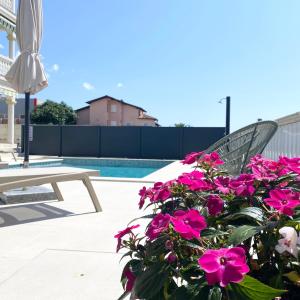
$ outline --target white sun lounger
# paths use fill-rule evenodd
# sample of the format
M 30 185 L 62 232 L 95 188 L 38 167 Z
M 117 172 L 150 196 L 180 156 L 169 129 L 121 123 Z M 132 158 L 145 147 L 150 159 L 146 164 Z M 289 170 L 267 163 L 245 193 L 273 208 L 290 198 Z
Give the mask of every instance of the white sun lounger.
M 98 212 L 102 211 L 102 209 L 92 184 L 91 183 L 89 176 L 99 176 L 99 172 L 93 170 L 83 169 L 68 167 L 53 167 L 49 168 L 38 168 L 18 169 L 0 170 L 0 193 L 13 189 L 26 187 L 31 186 L 37 186 L 45 184 L 51 184 L 54 191 L 59 201 L 64 201 L 63 197 L 57 183 L 60 182 L 79 180 L 83 182 L 87 189 L 91 198 L 96 211 Z
M 0 146 L 0 162 L 2 162 L 2 154 L 10 154 L 13 158 L 15 162 L 17 162 L 17 158 L 15 153 L 16 149 L 15 145 L 11 144 L 5 144 L 1 143 Z

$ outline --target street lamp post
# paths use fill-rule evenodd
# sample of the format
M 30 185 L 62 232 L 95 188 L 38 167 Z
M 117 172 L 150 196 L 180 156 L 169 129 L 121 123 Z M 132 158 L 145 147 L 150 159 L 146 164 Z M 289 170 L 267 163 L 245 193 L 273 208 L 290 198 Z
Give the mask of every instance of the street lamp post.
M 231 99 L 228 95 L 226 98 L 226 122 L 225 135 L 231 134 L 230 133 L 230 109 Z
M 230 134 L 230 112 L 231 108 L 230 107 L 231 101 L 231 97 L 229 96 L 225 97 L 227 98 L 223 98 L 219 100 L 219 103 L 222 103 L 223 100 L 226 100 L 226 119 L 225 130 L 224 134 L 225 136 L 229 134 Z

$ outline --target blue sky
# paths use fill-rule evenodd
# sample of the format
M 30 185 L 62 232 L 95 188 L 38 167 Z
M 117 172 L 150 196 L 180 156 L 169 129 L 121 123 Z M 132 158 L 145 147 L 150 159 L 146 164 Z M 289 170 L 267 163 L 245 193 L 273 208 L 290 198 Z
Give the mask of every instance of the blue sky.
M 300 110 L 300 20 L 299 16 L 300 1 L 296 0 L 205 0 L 90 0 L 86 1 L 72 0 L 53 0 L 44 2 L 44 33 L 41 51 L 46 70 L 49 75 L 49 87 L 38 94 L 38 98 L 64 101 L 75 108 L 83 107 L 86 101 L 107 94 L 145 108 L 152 115 L 158 118 L 161 125 L 170 126 L 177 122 L 182 122 L 195 126 L 223 126 L 225 121 L 225 105 L 218 104 L 218 100 L 226 96 L 232 96 L 232 129 L 236 129 L 260 119 L 274 119 Z

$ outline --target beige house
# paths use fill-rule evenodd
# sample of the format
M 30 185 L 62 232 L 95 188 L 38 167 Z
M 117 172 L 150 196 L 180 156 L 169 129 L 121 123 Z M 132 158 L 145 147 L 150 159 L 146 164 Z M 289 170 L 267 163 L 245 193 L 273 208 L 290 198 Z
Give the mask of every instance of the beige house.
M 146 112 L 143 108 L 133 105 L 121 100 L 105 95 L 105 96 L 86 102 L 89 105 L 82 108 L 76 110 L 77 116 L 77 125 L 90 125 L 113 126 L 158 126 L 157 119 L 151 116 L 146 114 Z

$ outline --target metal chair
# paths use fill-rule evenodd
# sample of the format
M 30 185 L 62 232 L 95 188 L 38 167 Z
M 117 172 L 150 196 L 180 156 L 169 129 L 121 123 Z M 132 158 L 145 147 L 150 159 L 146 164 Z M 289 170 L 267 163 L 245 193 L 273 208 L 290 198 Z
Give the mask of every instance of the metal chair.
M 220 167 L 225 170 L 230 174 L 234 175 L 238 175 L 244 172 L 246 166 L 249 162 L 251 157 L 257 154 L 262 153 L 264 149 L 272 137 L 275 133 L 278 127 L 277 123 L 273 121 L 262 121 L 247 126 L 236 131 L 224 137 L 211 146 L 205 150 L 205 153 L 217 152 L 225 163 Z

